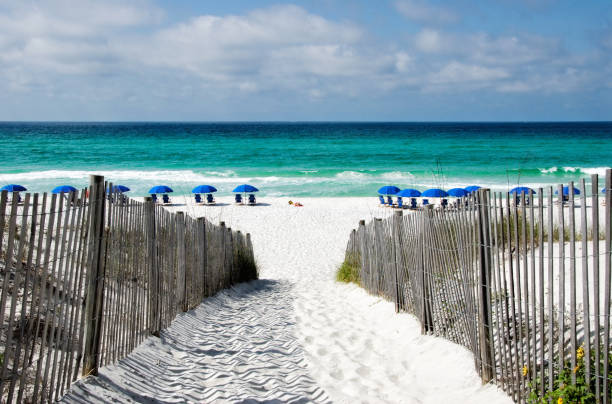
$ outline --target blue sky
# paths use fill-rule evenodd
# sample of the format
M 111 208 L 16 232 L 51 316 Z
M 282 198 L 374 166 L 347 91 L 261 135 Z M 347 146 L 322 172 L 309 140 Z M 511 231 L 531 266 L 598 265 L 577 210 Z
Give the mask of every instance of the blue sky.
M 232 120 L 344 120 L 451 121 L 612 120 L 612 1 L 499 0 L 483 1 L 456 0 L 451 2 L 415 0 L 373 1 L 314 0 L 293 2 L 265 1 L 188 1 L 152 0 L 14 1 L 0 0 L 0 120 Z

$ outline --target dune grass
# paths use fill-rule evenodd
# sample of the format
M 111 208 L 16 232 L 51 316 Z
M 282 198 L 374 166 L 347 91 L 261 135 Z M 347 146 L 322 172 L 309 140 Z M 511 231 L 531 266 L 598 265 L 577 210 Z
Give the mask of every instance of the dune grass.
M 336 280 L 339 282 L 350 283 L 354 283 L 360 286 L 360 267 L 359 263 L 360 261 L 359 257 L 349 254 L 348 253 L 344 261 L 338 269 L 336 275 Z

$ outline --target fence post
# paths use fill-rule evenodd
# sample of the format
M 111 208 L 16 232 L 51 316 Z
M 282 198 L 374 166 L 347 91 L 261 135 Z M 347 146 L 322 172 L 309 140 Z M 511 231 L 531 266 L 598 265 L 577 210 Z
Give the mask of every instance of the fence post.
M 150 334 L 159 337 L 161 326 L 161 318 L 159 310 L 159 296 L 160 288 L 159 275 L 157 265 L 157 251 L 156 234 L 155 211 L 155 207 L 151 197 L 145 197 L 145 218 L 147 238 L 147 255 L 149 271 L 149 286 L 148 290 L 149 298 L 149 328 Z
M 425 208 L 422 212 L 421 243 L 421 279 L 422 313 L 422 333 L 424 334 L 434 331 L 433 317 L 429 291 L 429 282 L 427 282 L 427 274 L 425 268 L 425 237 L 430 233 L 425 231 L 425 224 L 429 225 L 429 220 L 432 214 L 432 210 L 429 208 Z
M 401 230 L 402 219 L 403 211 L 395 211 L 393 221 L 393 234 L 394 256 L 394 267 L 395 301 L 395 310 L 398 314 L 400 310 L 400 301 L 401 297 L 400 293 L 399 276 L 399 272 L 401 265 Z
M 175 218 L 176 222 L 177 256 L 177 276 L 176 283 L 178 307 L 183 311 L 187 311 L 186 296 L 186 260 L 185 237 L 185 221 L 184 212 L 177 212 Z
M 479 291 L 478 295 L 479 299 L 479 316 L 478 327 L 481 367 L 481 377 L 483 383 L 488 383 L 493 377 L 493 361 L 491 353 L 491 341 L 490 334 L 491 328 L 490 319 L 491 307 L 490 290 L 491 252 L 491 243 L 489 231 L 489 190 L 480 188 L 478 191 L 479 244 Z
M 104 281 L 104 235 L 105 197 L 104 176 L 90 175 L 90 207 L 89 212 L 90 218 L 88 252 L 88 280 L 85 305 L 85 316 L 84 320 L 85 332 L 82 376 L 98 375 L 99 358 L 103 309 Z
M 202 298 L 207 295 L 206 289 L 207 285 L 207 250 L 206 227 L 206 221 L 204 217 L 199 217 L 197 220 L 197 227 L 200 240 L 198 244 L 198 252 L 199 258 L 202 283 L 201 288 L 203 295 L 199 297 Z
M 358 242 L 359 243 L 358 248 L 360 251 L 360 261 L 361 266 L 360 275 L 360 280 L 362 287 L 367 289 L 367 285 L 363 282 L 365 282 L 366 260 L 366 241 L 365 224 L 365 220 L 359 220 L 358 233 L 360 236 Z
M 246 243 L 249 256 L 254 262 L 254 253 L 252 244 L 251 237 L 250 233 L 247 233 L 246 236 Z

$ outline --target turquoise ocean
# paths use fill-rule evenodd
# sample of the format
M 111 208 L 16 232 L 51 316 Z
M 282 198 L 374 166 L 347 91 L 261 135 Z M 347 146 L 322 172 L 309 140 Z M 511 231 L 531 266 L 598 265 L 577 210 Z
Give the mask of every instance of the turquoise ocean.
M 229 194 L 237 184 L 249 183 L 258 187 L 264 196 L 373 196 L 381 185 L 393 185 L 422 189 L 433 187 L 450 188 L 475 184 L 503 191 L 518 185 L 537 187 L 589 178 L 594 172 L 602 175 L 612 164 L 612 122 L 538 123 L 192 123 L 18 123 L 0 122 L 0 185 L 18 182 L 34 192 L 50 191 L 54 186 L 67 184 L 83 188 L 88 182 L 88 174 L 99 173 L 114 183 L 127 185 L 135 196 L 143 196 L 152 185 L 169 185 L 178 194 L 188 194 L 195 185 L 210 184 L 218 187 L 220 195 Z

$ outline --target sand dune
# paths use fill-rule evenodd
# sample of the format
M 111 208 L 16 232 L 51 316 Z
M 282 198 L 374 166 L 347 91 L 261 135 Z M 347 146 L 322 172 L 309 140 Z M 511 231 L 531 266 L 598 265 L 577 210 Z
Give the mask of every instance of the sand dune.
M 196 309 L 178 317 L 169 329 L 162 333 L 161 339 L 149 338 L 127 358 L 114 365 L 102 369 L 97 379 L 90 378 L 75 385 L 65 402 L 253 402 L 428 403 L 510 403 L 511 399 L 492 385 L 482 386 L 474 368 L 472 355 L 464 348 L 439 338 L 421 335 L 419 322 L 408 314 L 395 314 L 393 304 L 367 294 L 357 286 L 334 283 L 335 270 L 342 260 L 349 233 L 359 220 L 388 215 L 391 210 L 378 207 L 374 198 L 300 198 L 305 207 L 297 208 L 287 204 L 288 198 L 262 198 L 263 205 L 254 207 L 232 205 L 229 198 L 216 207 L 195 207 L 175 198 L 176 206 L 170 208 L 218 221 L 223 219 L 231 228 L 251 232 L 262 280 L 239 286 L 208 299 Z

